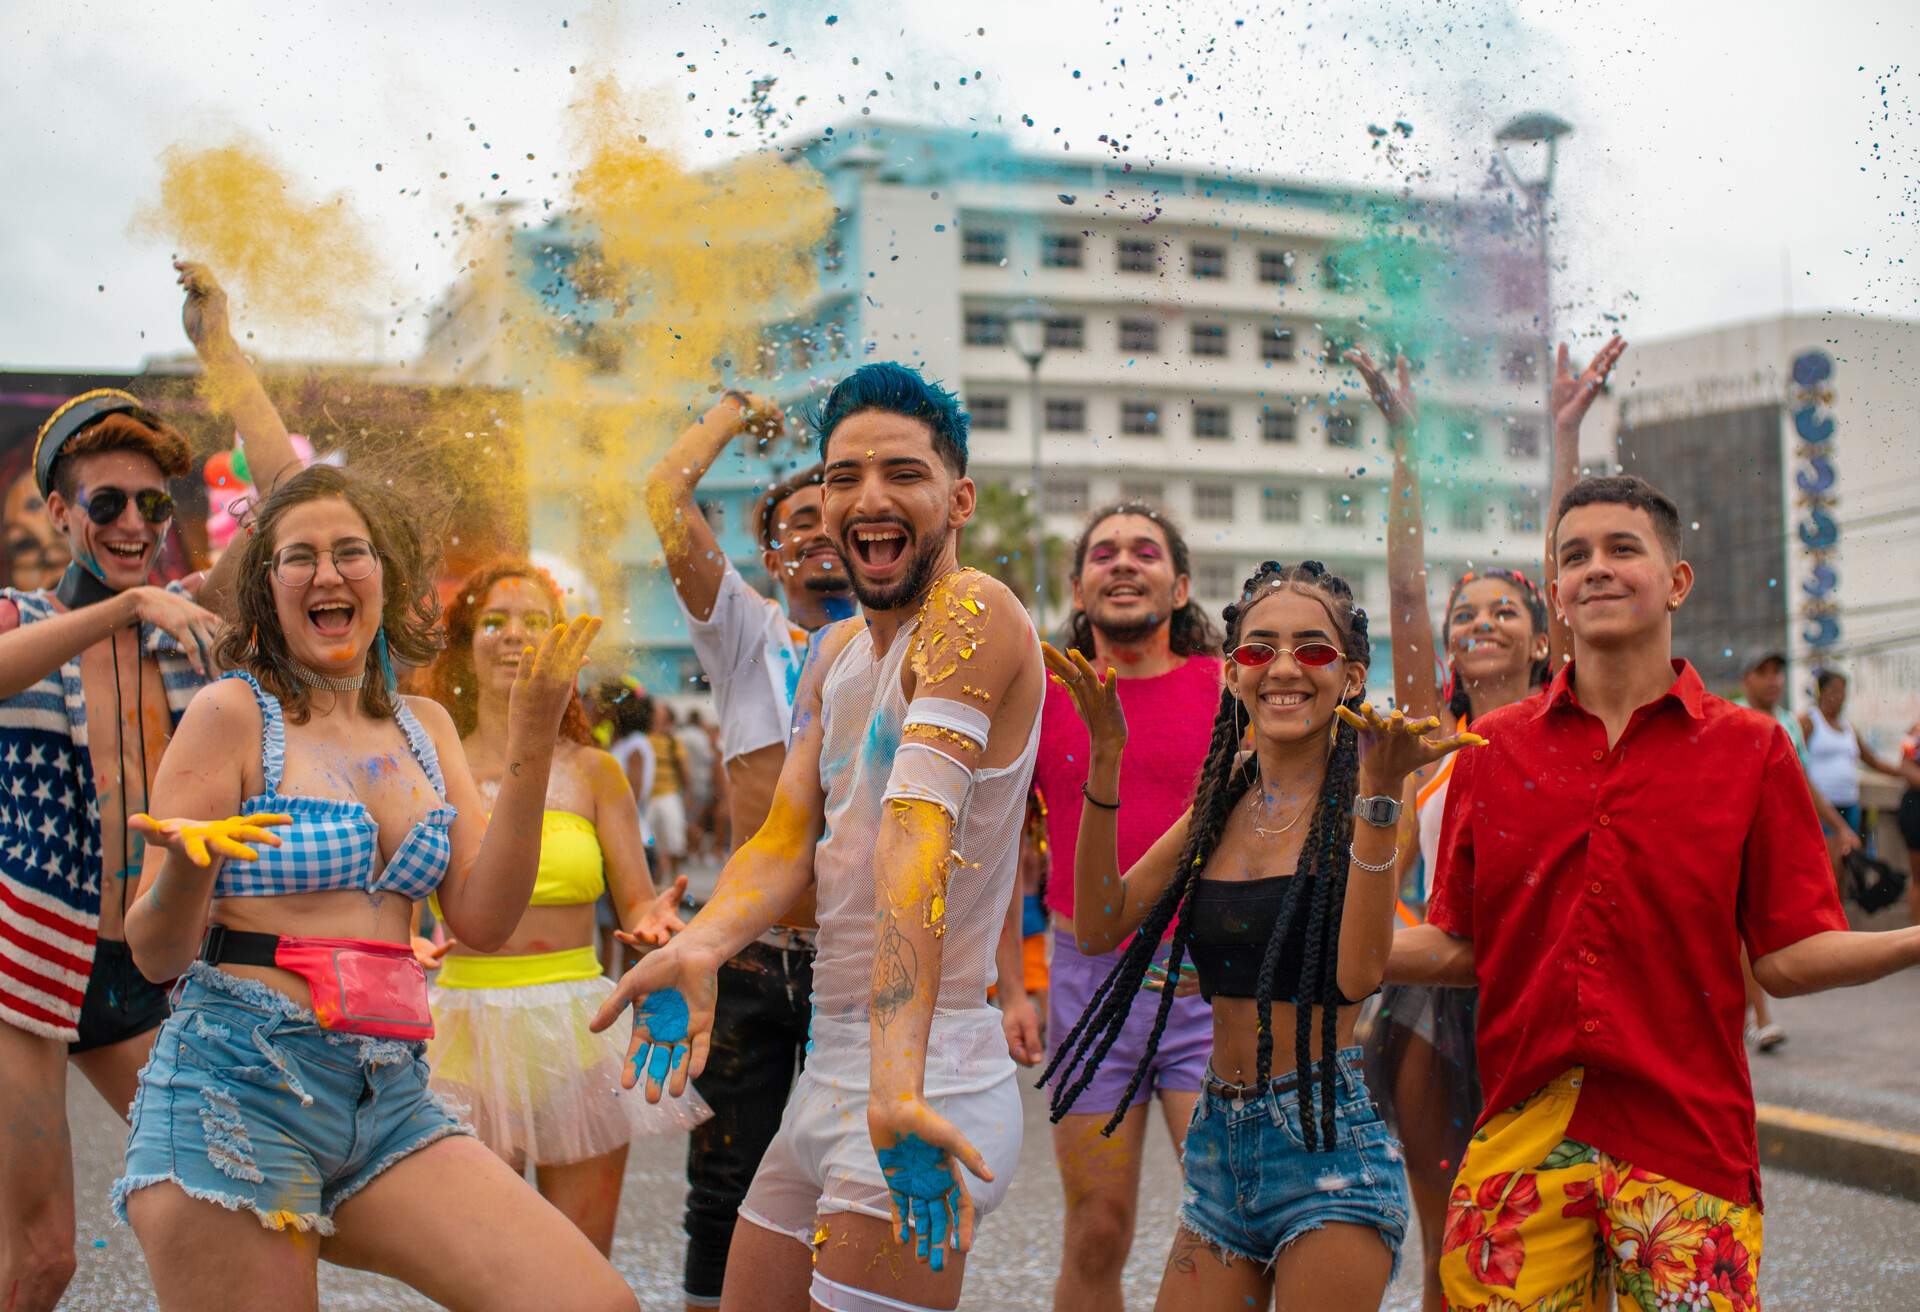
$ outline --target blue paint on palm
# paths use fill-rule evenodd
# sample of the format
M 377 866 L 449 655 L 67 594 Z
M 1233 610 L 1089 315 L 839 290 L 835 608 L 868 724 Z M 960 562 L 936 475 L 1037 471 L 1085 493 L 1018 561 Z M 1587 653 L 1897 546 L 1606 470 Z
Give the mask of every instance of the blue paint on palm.
M 687 1040 L 689 1012 L 684 998 L 676 989 L 663 989 L 648 995 L 639 1008 L 646 1024 L 650 1046 L 634 1056 L 636 1071 L 644 1055 L 647 1062 L 646 1074 L 660 1084 L 686 1059 L 686 1049 L 680 1046 Z
M 892 1147 L 877 1150 L 877 1156 L 902 1221 L 901 1243 L 909 1240 L 909 1227 L 914 1234 L 916 1256 L 929 1261 L 933 1272 L 944 1269 L 944 1251 L 950 1236 L 951 1218 L 958 1210 L 958 1183 L 949 1166 L 946 1151 L 909 1132 Z M 957 1247 L 957 1234 L 951 1237 Z

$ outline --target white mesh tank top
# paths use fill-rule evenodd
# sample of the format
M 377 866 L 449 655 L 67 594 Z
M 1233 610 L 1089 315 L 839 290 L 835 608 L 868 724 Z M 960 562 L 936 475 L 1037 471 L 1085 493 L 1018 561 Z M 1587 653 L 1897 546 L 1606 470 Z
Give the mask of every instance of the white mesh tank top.
M 872 866 L 885 792 L 908 707 L 900 678 L 919 620 L 898 629 L 886 654 L 876 657 L 870 628 L 857 634 L 837 656 L 823 683 L 820 773 L 825 793 L 825 827 L 815 853 L 819 928 L 813 978 L 813 1021 L 807 1072 L 832 1084 L 863 1088 L 867 1086 L 876 893 Z M 997 1012 L 984 997 L 996 977 L 994 953 L 1017 875 L 1018 845 L 1041 726 L 1037 708 L 1025 747 L 1011 765 L 978 771 L 953 844 L 965 862 L 953 871 L 947 894 L 940 981 L 928 1053 L 926 1088 L 929 1095 L 982 1088 L 1014 1074 Z

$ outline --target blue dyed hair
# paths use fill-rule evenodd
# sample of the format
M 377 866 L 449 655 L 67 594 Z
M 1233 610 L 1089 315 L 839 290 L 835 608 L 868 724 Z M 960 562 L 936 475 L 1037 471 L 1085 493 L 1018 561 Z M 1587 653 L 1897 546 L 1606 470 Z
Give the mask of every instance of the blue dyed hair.
M 932 431 L 933 445 L 945 465 L 957 478 L 965 475 L 967 466 L 969 418 L 956 393 L 896 362 L 879 362 L 863 365 L 838 383 L 811 416 L 821 458 L 825 459 L 828 440 L 834 429 L 847 418 L 866 411 L 883 411 L 926 422 Z

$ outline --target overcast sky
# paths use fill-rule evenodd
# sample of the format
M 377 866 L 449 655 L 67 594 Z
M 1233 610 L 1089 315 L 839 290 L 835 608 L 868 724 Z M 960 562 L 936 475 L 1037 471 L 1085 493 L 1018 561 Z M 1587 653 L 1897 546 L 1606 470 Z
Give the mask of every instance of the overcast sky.
M 546 5 L 536 0 L 344 0 L 308 4 L 12 2 L 0 15 L 7 116 L 0 140 L 0 367 L 133 367 L 144 355 L 183 348 L 165 244 L 129 231 L 133 214 L 156 196 L 160 151 L 252 134 L 314 195 L 341 192 L 372 233 L 388 270 L 364 293 L 366 333 L 330 347 L 260 340 L 267 353 L 406 354 L 418 331 L 388 341 L 378 316 L 419 311 L 451 277 L 453 206 L 500 195 L 561 199 L 569 157 L 564 110 L 589 69 L 609 70 L 654 98 L 650 135 L 703 162 L 756 146 L 756 134 L 727 138 L 755 77 L 777 76 L 772 102 L 793 115 L 784 140 L 871 109 L 876 115 L 999 128 L 1031 150 L 1097 156 L 1102 132 L 1129 142 L 1133 157 L 1318 179 L 1452 191 L 1478 186 L 1493 129 L 1519 110 L 1550 109 L 1577 125 L 1560 161 L 1562 323 L 1596 325 L 1609 313 L 1643 339 L 1794 307 L 1920 316 L 1920 6 L 1909 1 L 1639 0 L 1587 4 L 1338 0 L 1240 9 L 1210 2 L 857 0 Z M 1415 128 L 1395 160 L 1372 148 L 1367 126 L 1401 119 Z

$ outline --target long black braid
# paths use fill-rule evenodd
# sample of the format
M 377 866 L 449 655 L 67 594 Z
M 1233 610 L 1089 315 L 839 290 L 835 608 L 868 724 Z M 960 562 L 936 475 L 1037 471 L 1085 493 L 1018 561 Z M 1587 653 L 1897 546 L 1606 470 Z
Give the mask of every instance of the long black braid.
M 1309 1149 L 1333 1147 L 1337 1027 L 1337 947 L 1345 889 L 1358 761 L 1357 735 L 1339 721 L 1317 810 L 1263 956 L 1257 987 L 1257 1080 L 1263 1086 L 1271 1079 L 1271 1008 L 1278 958 L 1304 914 L 1306 944 L 1296 1008 L 1295 1058 L 1300 1080 L 1303 1136 Z M 1055 1087 L 1050 1111 L 1055 1122 L 1068 1113 L 1123 1030 L 1144 976 L 1170 923 L 1172 927 L 1167 976 L 1144 1055 L 1103 1134 L 1117 1128 L 1147 1072 L 1171 1010 L 1178 973 L 1188 950 L 1192 898 L 1235 806 L 1259 776 L 1255 757 L 1240 758 L 1243 726 L 1241 703 L 1231 690 L 1223 689 L 1192 804 L 1189 833 L 1171 881 L 1058 1049 L 1039 1082 L 1045 1086 L 1063 1066 L 1071 1080 Z M 1369 658 L 1367 619 L 1346 582 L 1313 560 L 1289 567 L 1269 560 L 1244 584 L 1239 600 L 1224 609 L 1228 651 L 1237 643 L 1241 620 L 1255 601 L 1284 585 L 1319 594 L 1342 631 L 1348 660 L 1366 664 Z M 1314 1009 L 1321 1011 L 1323 1059 L 1316 1072 L 1310 1053 Z

